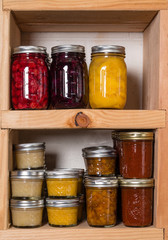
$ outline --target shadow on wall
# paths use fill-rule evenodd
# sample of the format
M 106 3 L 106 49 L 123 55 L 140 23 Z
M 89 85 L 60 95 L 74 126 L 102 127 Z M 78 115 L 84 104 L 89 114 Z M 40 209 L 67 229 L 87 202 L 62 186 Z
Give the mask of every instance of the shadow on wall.
M 127 77 L 127 102 L 125 108 L 126 109 L 142 109 L 142 89 L 141 82 L 138 82 L 137 77 L 136 79 L 136 74 L 131 74 L 133 73 L 128 72 Z
M 46 166 L 48 170 L 52 170 L 56 168 L 57 168 L 57 159 L 58 161 L 57 157 L 58 158 L 56 154 L 53 154 L 47 153 L 46 152 L 45 157 Z

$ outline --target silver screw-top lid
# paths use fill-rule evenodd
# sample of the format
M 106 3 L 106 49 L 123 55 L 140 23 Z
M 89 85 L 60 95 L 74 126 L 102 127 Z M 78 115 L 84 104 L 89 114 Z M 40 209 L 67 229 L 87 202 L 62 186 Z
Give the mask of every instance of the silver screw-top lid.
M 18 151 L 22 151 L 37 150 L 41 150 L 45 149 L 45 144 L 44 142 L 42 143 L 30 143 L 16 144 L 14 146 L 14 150 Z
M 66 170 L 59 168 L 61 169 L 55 169 L 51 171 L 46 171 L 46 177 L 47 179 L 51 178 L 49 179 L 56 178 L 77 178 L 79 177 L 79 173 L 77 172 L 72 171 L 70 170 L 71 171 Z
M 52 54 L 64 52 L 74 52 L 81 53 L 85 53 L 85 47 L 80 45 L 57 45 L 59 46 L 55 46 L 51 48 L 51 52 Z
M 121 131 L 120 133 L 119 131 L 117 136 L 119 140 L 153 140 L 154 136 L 154 133 L 152 132 L 146 132 L 142 131 L 144 132 L 131 131 L 129 132 L 125 131 L 123 132 Z
M 128 179 L 120 178 L 119 181 L 120 186 L 123 187 L 140 187 L 138 188 L 143 187 L 153 187 L 154 185 L 154 180 L 153 178 L 147 179 Z
M 44 175 L 45 171 L 43 170 L 21 170 L 19 171 L 15 170 L 17 171 L 12 171 L 11 174 L 11 179 L 44 179 Z
M 59 170 L 63 170 L 63 171 L 71 173 L 75 173 L 79 175 L 80 177 L 84 175 L 84 169 L 76 168 L 59 168 Z M 56 170 L 58 169 L 54 169 L 52 170 Z
M 82 150 L 84 159 L 85 158 L 90 158 L 105 157 L 116 157 L 116 150 L 113 148 L 109 146 L 100 146 L 96 147 L 91 147 L 83 148 Z
M 71 199 L 55 199 L 47 198 L 46 201 L 46 207 L 75 207 L 79 205 L 79 198 Z
M 94 46 L 91 48 L 92 54 L 97 53 L 113 53 L 125 55 L 125 47 L 121 46 L 113 45 L 97 45 L 99 46 Z
M 118 187 L 118 180 L 115 176 L 113 177 L 94 177 L 88 176 L 86 177 L 85 178 L 85 186 L 88 187 Z
M 16 208 L 35 208 L 44 207 L 44 201 L 43 199 L 37 200 L 19 200 L 11 199 L 10 202 L 10 206 Z
M 47 54 L 47 48 L 42 46 L 17 46 L 19 47 L 15 47 L 13 51 L 13 54 L 26 53 L 38 53 Z

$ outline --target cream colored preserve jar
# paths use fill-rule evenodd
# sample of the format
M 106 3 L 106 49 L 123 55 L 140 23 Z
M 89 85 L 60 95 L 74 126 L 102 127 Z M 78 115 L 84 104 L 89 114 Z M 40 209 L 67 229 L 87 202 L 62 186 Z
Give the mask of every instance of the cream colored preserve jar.
M 39 169 L 44 168 L 45 162 L 45 143 L 26 143 L 22 144 L 18 144 L 14 145 L 14 155 L 17 167 L 17 169 Z

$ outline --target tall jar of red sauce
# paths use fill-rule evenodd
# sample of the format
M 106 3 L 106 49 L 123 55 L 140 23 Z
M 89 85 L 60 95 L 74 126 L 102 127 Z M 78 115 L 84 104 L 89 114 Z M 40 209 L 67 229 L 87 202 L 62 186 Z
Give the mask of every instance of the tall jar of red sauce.
M 121 187 L 122 205 L 122 218 L 124 225 L 132 227 L 143 227 L 148 226 L 152 224 L 152 215 L 153 197 L 153 193 L 154 179 L 120 179 L 119 182 Z
M 132 131 L 128 132 L 118 132 L 118 142 L 120 173 L 121 174 L 123 178 L 151 178 L 152 176 L 152 172 L 153 150 L 153 140 L 154 136 L 153 132 L 135 132 Z

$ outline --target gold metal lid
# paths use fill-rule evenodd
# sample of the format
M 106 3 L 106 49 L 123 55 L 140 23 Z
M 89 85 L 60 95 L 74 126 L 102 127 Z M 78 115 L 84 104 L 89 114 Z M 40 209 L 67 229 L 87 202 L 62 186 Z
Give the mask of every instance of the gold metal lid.
M 133 131 L 129 132 L 118 132 L 118 135 L 117 136 L 119 140 L 153 140 L 154 136 L 154 133 L 152 132 L 140 132 Z
M 153 178 L 147 179 L 128 179 L 120 178 L 119 181 L 119 185 L 122 187 L 140 187 L 138 188 L 143 187 L 153 187 L 154 185 L 154 180 Z

